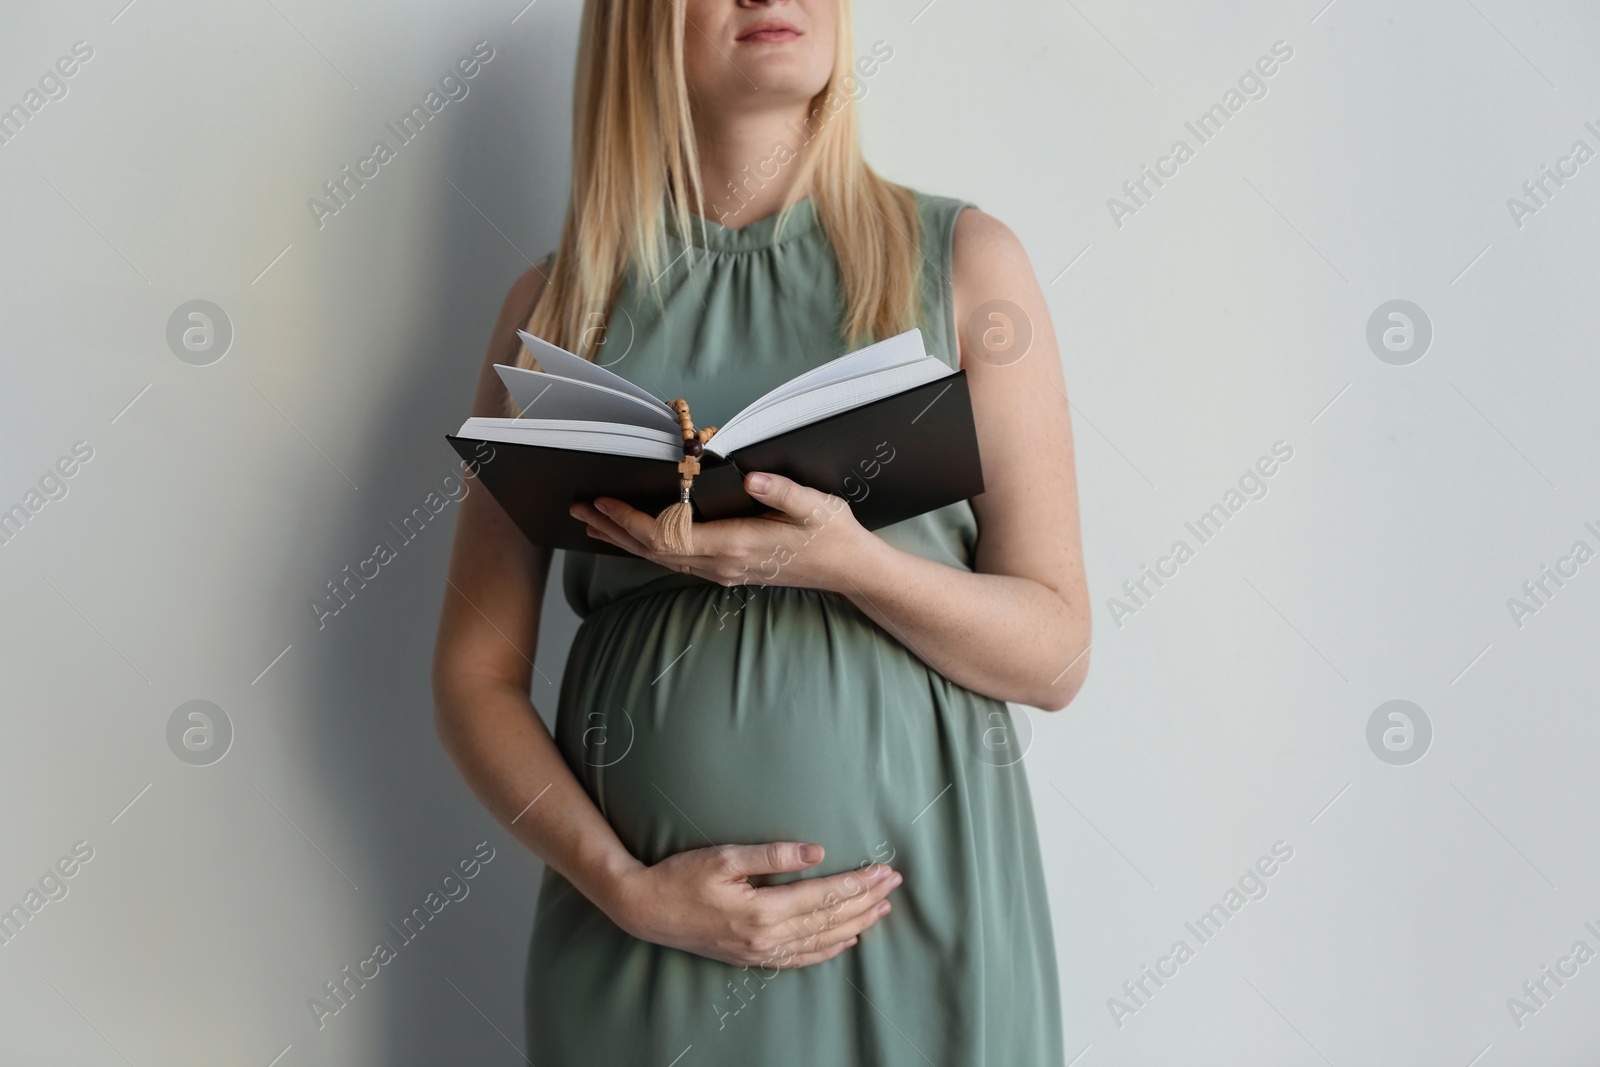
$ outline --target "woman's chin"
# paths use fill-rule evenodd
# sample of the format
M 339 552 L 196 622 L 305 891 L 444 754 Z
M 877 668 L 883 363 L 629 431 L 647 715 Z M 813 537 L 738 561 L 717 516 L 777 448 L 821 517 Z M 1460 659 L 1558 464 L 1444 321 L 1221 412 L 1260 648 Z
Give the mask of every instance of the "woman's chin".
M 747 90 L 753 83 L 762 93 L 782 94 L 786 98 L 810 100 L 825 89 L 831 73 L 824 64 L 820 70 L 814 58 L 801 55 L 780 46 L 767 46 L 737 54 L 734 58 L 737 68 L 749 81 L 740 80 Z

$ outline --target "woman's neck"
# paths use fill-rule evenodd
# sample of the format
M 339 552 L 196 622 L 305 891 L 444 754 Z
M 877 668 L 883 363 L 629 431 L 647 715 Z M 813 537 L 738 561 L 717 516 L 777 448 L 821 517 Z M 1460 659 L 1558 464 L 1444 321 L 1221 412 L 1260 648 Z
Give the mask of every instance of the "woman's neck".
M 805 111 L 803 107 L 795 112 L 762 112 L 718 117 L 696 116 L 696 138 L 699 157 L 701 186 L 705 193 L 704 218 L 735 229 L 777 213 L 795 190 L 809 139 L 804 126 Z

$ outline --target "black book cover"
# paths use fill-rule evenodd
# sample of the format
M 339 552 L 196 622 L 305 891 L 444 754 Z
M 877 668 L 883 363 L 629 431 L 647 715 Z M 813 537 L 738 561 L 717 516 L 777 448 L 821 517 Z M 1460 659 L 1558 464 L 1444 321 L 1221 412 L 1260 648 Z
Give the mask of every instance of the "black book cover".
M 743 492 L 743 474 L 763 470 L 844 498 L 863 527 L 874 530 L 977 495 L 985 489 L 965 370 L 746 446 L 725 459 L 706 453 L 690 494 L 697 521 L 764 514 L 768 509 Z M 572 503 L 610 495 L 654 516 L 678 499 L 677 462 L 547 447 L 445 436 L 531 543 L 579 551 L 626 555 L 625 551 L 585 535 L 585 524 L 567 514 Z

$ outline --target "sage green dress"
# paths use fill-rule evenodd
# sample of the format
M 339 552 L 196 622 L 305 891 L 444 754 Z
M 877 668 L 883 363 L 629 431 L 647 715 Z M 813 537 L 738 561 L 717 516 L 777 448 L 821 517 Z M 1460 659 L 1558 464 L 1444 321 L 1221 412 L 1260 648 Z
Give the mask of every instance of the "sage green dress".
M 527 1057 L 539 1067 L 788 1067 L 913 1067 L 1059 1067 L 1064 1061 L 1052 928 L 1034 818 L 1015 725 L 1006 705 L 950 682 L 837 593 L 784 586 L 725 587 L 632 557 L 566 553 L 563 590 L 582 620 L 565 669 L 554 735 L 567 762 L 632 854 L 647 863 L 703 846 L 792 840 L 822 843 L 827 858 L 802 876 L 828 875 L 884 860 L 906 875 L 889 914 L 834 960 L 801 969 L 739 968 L 627 936 L 553 870 L 544 875 L 528 960 L 526 990 Z M 663 277 L 660 303 L 638 282 L 624 286 L 598 361 L 664 398 L 687 397 L 698 425 L 720 424 L 754 398 L 848 349 L 839 332 L 842 301 L 835 258 L 808 199 L 795 206 L 780 231 L 776 215 L 733 230 L 708 223 L 708 239 L 694 231 L 695 263 L 680 259 Z M 959 366 L 949 284 L 953 226 L 963 202 L 919 195 L 924 263 L 924 340 L 931 354 Z M 980 530 L 965 501 L 878 531 L 892 545 L 970 571 Z

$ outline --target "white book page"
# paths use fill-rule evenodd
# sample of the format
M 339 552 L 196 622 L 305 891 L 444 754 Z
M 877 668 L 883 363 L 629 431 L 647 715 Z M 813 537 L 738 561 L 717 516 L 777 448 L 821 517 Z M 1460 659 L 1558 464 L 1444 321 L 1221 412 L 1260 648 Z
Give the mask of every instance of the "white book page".
M 913 329 L 827 362 L 794 378 L 752 402 L 728 420 L 727 427 L 733 427 L 748 416 L 774 403 L 806 391 L 866 374 L 876 373 L 919 360 L 930 358 L 925 351 L 920 330 Z
M 678 421 L 670 409 L 654 400 L 644 400 L 633 394 L 573 378 L 516 367 L 496 364 L 495 369 L 504 383 L 523 418 L 538 420 L 552 419 L 609 422 L 673 430 L 678 428 Z
M 629 394 L 663 408 L 667 406 L 665 401 L 625 378 L 598 365 L 533 336 L 519 329 L 518 336 L 547 373 L 604 387 Z
M 519 336 L 545 370 L 540 372 L 496 364 L 496 369 L 522 410 L 534 409 L 523 419 L 470 419 L 461 436 L 628 455 L 646 455 L 677 460 L 682 449 L 676 416 L 661 399 L 616 374 L 519 330 Z M 919 330 L 913 329 L 822 364 L 768 392 L 729 419 L 706 445 L 708 451 L 723 457 L 744 446 L 955 373 L 944 362 L 927 354 Z M 538 413 L 541 408 L 561 418 L 548 418 Z
M 682 458 L 682 442 L 679 433 L 613 423 L 578 420 L 539 420 L 487 417 L 474 417 L 466 420 L 456 436 L 502 443 L 534 445 L 616 455 L 662 459 L 673 462 Z
M 919 361 L 837 382 L 778 401 L 740 420 L 732 430 L 720 429 L 705 446 L 706 450 L 725 457 L 740 448 L 778 435 L 787 431 L 955 373 L 950 367 L 936 358 L 929 357 Z

